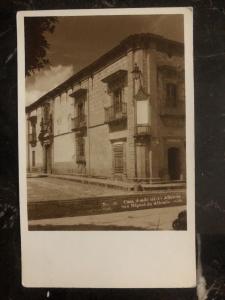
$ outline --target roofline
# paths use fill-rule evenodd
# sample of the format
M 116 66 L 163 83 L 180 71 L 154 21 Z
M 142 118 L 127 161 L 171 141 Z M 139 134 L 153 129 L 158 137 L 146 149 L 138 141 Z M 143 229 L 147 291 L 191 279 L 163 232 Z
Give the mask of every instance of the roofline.
M 133 50 L 140 48 L 155 48 L 160 51 L 168 53 L 168 54 L 175 53 L 179 56 L 183 56 L 184 52 L 184 43 L 178 42 L 172 40 L 166 39 L 162 36 L 150 33 L 143 33 L 141 34 L 136 34 L 128 36 L 127 38 L 121 41 L 119 45 L 116 46 L 107 52 L 92 63 L 82 69 L 60 84 L 55 88 L 51 90 L 45 94 L 33 103 L 26 107 L 26 112 L 29 112 L 35 109 L 46 100 L 54 98 L 66 90 L 71 89 L 75 82 L 78 82 L 88 76 L 92 76 L 94 72 L 95 72 L 104 66 L 111 61 L 126 54 L 128 51 Z

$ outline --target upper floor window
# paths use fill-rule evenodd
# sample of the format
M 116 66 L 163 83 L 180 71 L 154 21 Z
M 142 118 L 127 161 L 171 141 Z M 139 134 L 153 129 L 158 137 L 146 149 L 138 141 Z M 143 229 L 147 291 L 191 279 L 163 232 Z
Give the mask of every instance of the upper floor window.
M 176 107 L 177 105 L 177 85 L 173 83 L 167 83 L 166 88 L 166 105 L 170 107 Z
M 78 108 L 77 112 L 79 117 L 82 118 L 84 115 L 84 101 L 78 103 L 78 107 L 76 108 Z
M 113 93 L 113 104 L 115 112 L 121 112 L 122 110 L 122 88 L 118 88 L 114 90 Z
M 110 96 L 111 104 L 109 107 L 105 107 L 105 123 L 112 124 L 110 125 L 114 124 L 114 130 L 116 127 L 119 129 L 125 128 L 127 123 L 126 121 L 127 119 L 127 104 L 124 100 L 124 89 L 127 85 L 127 70 L 122 70 L 122 69 L 113 73 L 102 79 L 102 83 L 103 82 L 107 84 L 107 92 Z
M 32 135 L 34 140 L 36 140 L 36 124 L 34 123 L 33 122 L 31 126 L 32 130 Z
M 46 122 L 49 118 L 50 107 L 49 103 L 45 103 L 43 110 L 44 108 L 44 119 Z
M 76 117 L 72 118 L 72 130 L 74 131 L 82 129 L 86 129 L 87 125 L 87 117 L 85 113 L 85 103 L 87 99 L 87 89 L 81 88 L 69 95 L 74 98 L 75 104 L 74 109 L 75 107 L 75 116 Z
M 34 146 L 35 148 L 37 140 L 36 133 L 36 129 L 37 117 L 35 116 L 31 116 L 29 120 L 30 120 L 31 130 L 31 132 L 29 134 L 29 142 L 33 148 Z

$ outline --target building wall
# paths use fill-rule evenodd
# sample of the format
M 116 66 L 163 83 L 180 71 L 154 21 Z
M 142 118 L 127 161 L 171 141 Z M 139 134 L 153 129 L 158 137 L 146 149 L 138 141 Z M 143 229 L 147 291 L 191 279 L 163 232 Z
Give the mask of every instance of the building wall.
M 52 159 L 53 163 L 53 167 L 52 172 L 57 173 L 74 173 L 76 168 L 75 161 L 75 157 L 74 134 L 72 131 L 71 122 L 71 118 L 74 117 L 74 103 L 73 99 L 69 96 L 73 90 L 70 89 L 59 95 L 53 100 L 54 114 L 53 120 L 54 126 L 54 137 L 52 146 L 53 150 L 53 155 Z
M 150 176 L 153 181 L 169 179 L 168 160 L 168 150 L 172 147 L 178 148 L 180 153 L 181 174 L 179 179 L 185 179 L 185 161 L 186 157 L 185 152 L 185 120 L 184 116 L 185 110 L 185 102 L 184 79 L 180 75 L 176 76 L 167 75 L 167 81 L 176 84 L 177 90 L 177 100 L 178 106 L 171 109 L 172 113 L 167 116 L 163 116 L 163 111 L 168 110 L 165 102 L 166 97 L 165 78 L 162 77 L 160 73 L 160 67 L 164 66 L 178 70 L 184 69 L 184 61 L 182 57 L 173 55 L 169 56 L 166 54 L 158 51 L 153 47 L 150 49 L 138 49 L 133 55 L 132 61 L 138 65 L 141 71 L 141 83 L 145 91 L 149 96 L 149 120 L 151 135 L 145 139 L 145 141 L 137 139 L 135 145 L 135 150 L 137 170 L 136 171 L 137 177 Z M 135 94 L 139 92 L 140 84 L 137 79 L 134 86 Z M 143 119 L 143 125 L 145 122 Z M 133 140 L 131 136 L 131 141 Z
M 153 130 L 153 135 L 157 138 L 153 141 L 152 150 L 153 177 L 157 178 L 158 177 L 166 179 L 169 179 L 168 168 L 168 149 L 171 147 L 176 147 L 180 149 L 181 174 L 180 179 L 185 179 L 186 175 L 185 164 L 186 157 L 185 148 L 185 120 L 184 116 L 185 112 L 185 102 L 184 79 L 181 78 L 182 75 L 175 76 L 167 75 L 166 79 L 162 77 L 159 70 L 156 69 L 164 65 L 173 67 L 177 70 L 184 70 L 184 61 L 182 57 L 174 56 L 170 57 L 164 53 L 156 51 L 151 51 L 150 56 L 151 64 L 150 62 L 153 86 L 152 89 L 152 93 L 155 97 L 152 97 L 152 104 L 154 101 L 154 107 L 152 108 Z M 162 82 L 166 80 L 169 82 L 175 83 L 177 87 L 177 107 L 171 109 L 172 111 L 171 115 L 165 118 L 161 113 L 167 108 L 165 103 L 166 95 L 165 83 Z
M 118 60 L 96 73 L 89 81 L 88 97 L 89 109 L 89 121 L 88 136 L 89 148 L 88 163 L 87 165 L 89 174 L 92 176 L 109 177 L 113 177 L 112 162 L 112 143 L 120 139 L 127 139 L 127 130 L 122 129 L 111 131 L 111 126 L 105 123 L 105 108 L 109 107 L 112 103 L 111 97 L 108 93 L 108 89 L 107 84 L 102 81 L 107 76 L 121 69 L 128 70 L 128 60 L 126 55 Z M 127 103 L 132 100 L 129 97 L 129 85 L 124 87 L 123 94 L 123 101 Z M 132 116 L 128 114 L 128 119 Z
M 167 117 L 162 117 L 162 113 L 165 106 L 165 83 L 159 67 L 166 65 L 178 69 L 183 69 L 183 57 L 169 56 L 151 47 L 151 49 L 142 49 L 130 50 L 117 60 L 92 74 L 51 100 L 51 112 L 53 116 L 53 141 L 51 145 L 52 173 L 79 174 L 111 178 L 115 177 L 113 170 L 113 147 L 115 143 L 122 143 L 124 147 L 124 157 L 126 161 L 124 173 L 122 178 L 133 180 L 143 172 L 153 179 L 168 179 L 168 149 L 172 147 L 180 148 L 181 174 L 181 179 L 185 179 L 185 122 L 180 113 Z M 127 80 L 123 90 L 123 100 L 127 105 L 127 117 L 126 126 L 110 125 L 105 122 L 105 108 L 112 106 L 112 97 L 109 92 L 108 85 L 103 79 L 120 70 L 127 70 Z M 77 163 L 77 144 L 76 140 L 79 133 L 73 130 L 71 119 L 77 116 L 77 101 L 70 95 L 80 89 L 87 89 L 85 104 L 85 113 L 88 117 L 86 130 L 81 134 L 85 142 L 85 163 Z M 149 98 L 148 118 L 151 129 L 151 133 L 143 143 L 135 139 L 136 121 L 135 112 L 136 108 L 135 95 L 140 87 L 140 82 Z M 44 159 L 43 148 L 38 138 L 35 146 L 28 145 L 28 171 L 43 171 L 43 163 Z M 177 85 L 179 107 L 181 114 L 185 109 L 185 101 L 184 80 L 177 78 L 173 79 Z M 28 114 L 28 118 L 33 115 L 37 115 L 37 138 L 40 133 L 40 125 L 43 114 L 43 107 L 37 109 Z M 140 81 L 134 81 L 132 72 L 135 62 L 139 66 L 142 76 Z M 32 151 L 35 151 L 35 166 L 32 167 Z M 29 133 L 31 129 L 28 120 L 27 129 Z
M 43 167 L 43 150 L 40 141 L 38 140 L 38 136 L 40 133 L 40 126 L 42 115 L 42 111 L 41 107 L 40 107 L 35 110 L 31 112 L 28 116 L 28 118 L 32 117 L 33 116 L 37 116 L 36 131 L 36 142 L 35 146 L 32 146 L 29 142 L 28 145 L 28 149 L 29 153 L 28 154 L 29 160 L 29 164 L 28 168 L 30 172 L 37 172 L 35 171 L 41 172 Z M 30 133 L 31 135 L 32 131 L 31 125 L 29 120 L 27 120 L 27 125 L 29 135 Z M 33 153 L 34 152 L 35 159 L 35 163 L 33 166 L 32 159 Z
M 54 137 L 54 142 L 53 146 L 54 150 L 53 163 L 53 173 L 75 173 L 75 155 L 74 138 L 73 133 L 69 133 L 67 134 L 61 135 Z

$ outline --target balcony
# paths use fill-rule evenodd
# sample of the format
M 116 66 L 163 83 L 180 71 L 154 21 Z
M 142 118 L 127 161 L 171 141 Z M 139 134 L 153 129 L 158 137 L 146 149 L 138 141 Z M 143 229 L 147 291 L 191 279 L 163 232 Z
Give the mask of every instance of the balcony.
M 136 126 L 135 135 L 136 137 L 143 136 L 150 136 L 151 132 L 151 128 L 150 125 L 138 125 Z
M 72 124 L 71 125 L 72 131 L 77 131 L 83 129 L 85 129 L 87 126 L 87 119 L 86 115 L 81 115 L 79 116 L 78 116 L 74 118 L 71 119 Z
M 125 120 L 127 119 L 127 103 L 119 103 L 119 104 L 111 106 L 107 108 L 105 108 L 105 123 L 109 123 L 108 124 Z
M 134 138 L 137 143 L 146 144 L 148 144 L 150 141 L 151 133 L 151 129 L 150 125 L 146 124 L 139 124 L 141 125 L 136 125 Z
M 45 145 L 50 145 L 53 141 L 53 124 L 52 115 L 47 116 L 49 117 L 42 118 L 42 120 L 40 124 L 41 128 L 40 134 L 39 134 L 38 138 L 42 146 Z
M 29 134 L 28 135 L 28 139 L 29 145 L 30 143 L 32 147 L 35 147 L 37 142 L 36 135 L 36 134 L 31 133 Z

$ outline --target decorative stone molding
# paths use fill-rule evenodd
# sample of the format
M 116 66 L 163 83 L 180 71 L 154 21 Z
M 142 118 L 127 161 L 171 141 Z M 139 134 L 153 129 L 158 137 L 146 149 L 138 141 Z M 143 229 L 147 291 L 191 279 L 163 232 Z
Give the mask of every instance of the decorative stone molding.
M 42 120 L 40 124 L 41 128 L 40 134 L 39 134 L 38 138 L 42 146 L 47 145 L 48 145 L 52 144 L 53 138 L 53 124 L 52 115 L 50 114 L 48 118 L 42 118 Z
M 29 133 L 28 136 L 28 141 L 32 147 L 35 147 L 37 142 L 36 131 L 37 116 L 30 116 L 32 117 L 28 117 L 30 118 L 28 119 L 31 125 L 32 131 L 32 133 Z
M 76 101 L 83 100 L 81 101 L 86 100 L 87 90 L 88 89 L 81 88 L 77 90 L 70 94 L 70 95 L 68 96 L 73 97 Z

